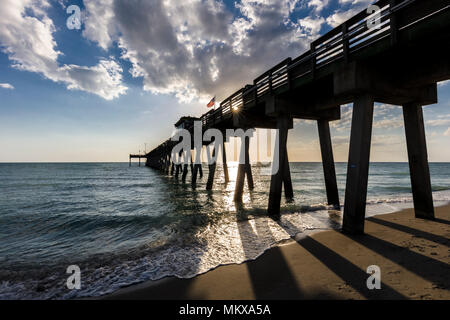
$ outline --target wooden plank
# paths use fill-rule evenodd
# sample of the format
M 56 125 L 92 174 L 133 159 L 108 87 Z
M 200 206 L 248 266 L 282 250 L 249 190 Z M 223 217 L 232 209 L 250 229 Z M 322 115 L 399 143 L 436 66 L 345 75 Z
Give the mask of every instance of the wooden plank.
M 419 218 L 434 220 L 434 210 L 427 152 L 422 106 L 417 103 L 411 103 L 403 106 L 403 110 L 408 153 L 410 172 L 411 183 L 416 217 Z
M 371 139 L 373 118 L 374 98 L 366 94 L 356 97 L 353 107 L 353 111 L 349 155 L 345 196 L 344 213 L 342 231 L 349 234 L 364 234 L 364 226 L 368 177 Z

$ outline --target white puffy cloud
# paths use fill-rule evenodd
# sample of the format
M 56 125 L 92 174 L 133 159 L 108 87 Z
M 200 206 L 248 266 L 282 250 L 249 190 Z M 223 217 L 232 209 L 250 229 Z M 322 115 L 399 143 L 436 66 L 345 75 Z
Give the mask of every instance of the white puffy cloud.
M 308 3 L 308 7 L 310 7 L 314 8 L 315 12 L 320 13 L 323 9 L 324 8 L 329 4 L 329 0 L 310 0 Z
M 367 7 L 374 0 L 339 0 L 340 5 L 350 5 L 350 8 L 340 9 L 336 10 L 331 16 L 327 17 L 326 21 L 328 25 L 332 27 L 336 27 L 338 26 Z
M 14 86 L 8 83 L 0 83 L 0 88 L 13 90 L 14 88 L 15 90 Z
M 336 11 L 330 16 L 326 19 L 327 24 L 334 28 L 340 25 L 347 20 L 359 12 L 359 10 L 355 9 L 351 10 L 345 11 L 338 10 Z
M 174 94 L 182 101 L 188 101 L 199 98 L 205 100 L 216 93 L 218 100 L 238 89 L 272 66 L 288 56 L 296 56 L 302 53 L 309 45 L 306 32 L 300 32 L 298 23 L 291 21 L 290 16 L 299 0 L 282 1 L 272 0 L 244 0 L 234 3 L 238 14 L 232 13 L 222 1 L 214 0 L 163 1 L 151 0 L 132 0 L 128 1 L 110 0 L 85 1 L 86 12 L 85 29 L 83 35 L 106 50 L 116 44 L 123 50 L 122 58 L 130 61 L 132 65 L 131 74 L 136 77 L 142 77 L 144 89 L 153 93 Z M 304 28 L 309 27 L 311 32 L 316 32 L 317 28 L 304 24 Z
M 426 124 L 430 126 L 443 126 L 450 125 L 450 119 L 433 119 L 435 120 L 430 120 L 426 121 Z
M 313 17 L 309 16 L 302 19 L 299 19 L 298 22 L 300 32 L 310 41 L 312 41 L 316 39 L 320 34 L 320 29 L 321 31 L 322 26 L 325 22 L 325 19 L 322 17 Z
M 367 4 L 365 3 L 375 2 L 372 0 L 339 0 L 339 3 L 342 4 L 351 4 L 353 5 L 362 3 Z
M 36 72 L 53 81 L 64 83 L 70 89 L 83 90 L 98 95 L 104 99 L 111 100 L 125 93 L 127 89 L 122 83 L 122 70 L 119 64 L 113 59 L 101 59 L 96 66 L 60 65 L 57 60 L 62 54 L 57 48 L 57 44 L 53 36 L 55 29 L 53 22 L 47 15 L 46 10 L 51 6 L 47 0 L 3 0 L 0 15 L 0 42 L 2 49 L 13 63 L 13 67 L 25 71 Z

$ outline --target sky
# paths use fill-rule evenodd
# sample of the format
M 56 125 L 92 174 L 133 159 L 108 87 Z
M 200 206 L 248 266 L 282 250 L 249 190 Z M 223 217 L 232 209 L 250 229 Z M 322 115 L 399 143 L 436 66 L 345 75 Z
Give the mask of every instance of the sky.
M 128 154 L 151 149 L 169 137 L 177 120 L 184 115 L 199 116 L 208 111 L 206 104 L 214 95 L 219 102 L 286 57 L 297 57 L 308 49 L 310 42 L 368 6 L 371 0 L 184 0 L 1 0 L 0 5 L 0 162 L 115 162 L 128 161 Z M 371 161 L 407 161 L 407 156 L 401 107 L 377 104 L 375 109 Z M 439 103 L 423 108 L 430 161 L 450 161 L 450 83 L 445 82 L 438 85 Z M 290 161 L 321 161 L 316 122 L 297 120 L 288 140 Z M 347 161 L 352 106 L 346 104 L 342 109 L 342 119 L 331 124 L 335 161 Z M 81 28 L 70 28 L 74 11 L 66 12 L 72 4 L 80 8 Z

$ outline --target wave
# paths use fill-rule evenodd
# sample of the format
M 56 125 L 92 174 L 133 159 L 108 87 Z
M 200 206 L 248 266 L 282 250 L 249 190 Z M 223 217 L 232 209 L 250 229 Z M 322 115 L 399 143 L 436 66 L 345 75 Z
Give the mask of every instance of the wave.
M 442 186 L 438 185 L 434 185 L 432 186 L 432 190 L 433 192 L 442 191 L 446 191 L 450 190 L 450 186 Z
M 240 263 L 257 258 L 267 250 L 292 239 L 298 239 L 312 232 L 339 228 L 342 220 L 342 212 L 321 202 L 311 205 L 298 205 L 292 202 L 282 205 L 282 218 L 278 223 L 266 216 L 266 210 L 262 208 L 240 209 L 234 214 L 203 213 L 190 211 L 182 214 L 182 218 L 177 220 L 170 216 L 146 216 L 136 215 L 108 216 L 103 214 L 75 216 L 68 220 L 62 215 L 53 221 L 57 230 L 79 230 L 87 234 L 100 228 L 107 231 L 121 228 L 123 232 L 148 233 L 148 242 L 131 245 L 127 241 L 133 241 L 131 236 L 113 251 L 75 258 L 68 256 L 59 260 L 56 266 L 41 266 L 33 268 L 0 269 L 0 299 L 66 299 L 99 296 L 113 292 L 120 288 L 148 280 L 158 280 L 166 277 L 191 278 L 223 265 Z M 391 212 L 412 205 L 412 196 L 406 193 L 401 195 L 368 199 L 368 214 L 376 214 Z M 69 291 L 65 286 L 67 265 L 79 264 L 82 274 L 82 290 Z M 450 193 L 447 189 L 434 193 L 436 201 L 450 201 Z M 155 230 L 159 231 L 157 235 L 151 235 Z M 55 217 L 49 217 L 50 222 Z

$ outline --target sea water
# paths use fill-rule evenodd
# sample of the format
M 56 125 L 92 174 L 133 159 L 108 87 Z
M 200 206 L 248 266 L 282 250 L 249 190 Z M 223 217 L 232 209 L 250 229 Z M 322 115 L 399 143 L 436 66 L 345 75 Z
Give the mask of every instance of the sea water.
M 62 299 L 100 296 L 114 291 L 122 287 L 148 280 L 155 280 L 170 276 L 189 278 L 225 264 L 241 263 L 258 257 L 266 250 L 292 238 L 298 238 L 315 231 L 340 228 L 343 213 L 327 206 L 322 167 L 321 163 L 290 163 L 295 200 L 288 202 L 282 201 L 282 218 L 278 223 L 266 216 L 270 179 L 265 166 L 253 166 L 255 185 L 253 192 L 245 189 L 242 205 L 233 201 L 237 164 L 229 163 L 230 182 L 225 184 L 221 165 L 217 168 L 213 191 L 206 191 L 207 165 L 203 166 L 204 176 L 193 189 L 188 179 L 185 185 L 173 177 L 146 167 L 129 166 L 125 163 L 29 164 L 0 164 L 0 299 Z M 367 203 L 367 216 L 413 207 L 408 163 L 371 163 Z M 435 205 L 447 204 L 450 200 L 450 163 L 429 163 Z M 81 271 L 81 290 L 69 290 L 66 285 L 67 266 L 78 265 Z M 345 198 L 346 163 L 336 163 L 336 170 L 341 203 Z

